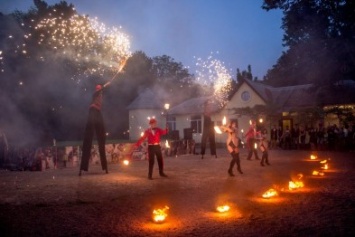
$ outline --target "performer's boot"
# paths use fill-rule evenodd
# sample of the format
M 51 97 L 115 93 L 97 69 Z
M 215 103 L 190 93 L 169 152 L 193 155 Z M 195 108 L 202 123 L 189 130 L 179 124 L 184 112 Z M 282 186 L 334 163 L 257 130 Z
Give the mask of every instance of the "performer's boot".
M 233 151 L 231 154 L 232 155 L 232 159 L 230 163 L 230 168 L 229 166 L 228 172 L 229 176 L 234 177 L 232 176 L 236 176 L 233 174 L 233 170 L 235 163 L 235 156 L 234 158 L 235 154 Z
M 237 170 L 240 174 L 244 174 L 243 173 L 240 166 L 240 161 L 239 156 L 236 162 L 237 166 Z

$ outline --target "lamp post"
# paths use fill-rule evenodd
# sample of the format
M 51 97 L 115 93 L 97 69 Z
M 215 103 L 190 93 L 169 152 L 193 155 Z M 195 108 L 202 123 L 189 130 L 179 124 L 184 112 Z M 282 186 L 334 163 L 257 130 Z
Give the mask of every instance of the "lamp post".
M 166 103 L 165 103 L 164 107 L 166 111 L 166 123 L 168 127 L 169 116 L 168 118 L 168 113 L 170 106 L 170 104 Z

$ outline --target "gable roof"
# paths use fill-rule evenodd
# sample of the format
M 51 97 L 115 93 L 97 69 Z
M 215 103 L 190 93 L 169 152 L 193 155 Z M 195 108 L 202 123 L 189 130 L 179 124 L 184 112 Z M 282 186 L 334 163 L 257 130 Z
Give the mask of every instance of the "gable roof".
M 163 107 L 163 102 L 148 88 L 149 89 L 145 89 L 142 93 L 140 93 L 138 97 L 131 102 L 127 107 L 128 110 L 141 109 L 162 109 Z
M 210 106 L 210 113 L 214 113 L 220 110 L 221 108 L 219 104 L 215 99 L 213 96 L 202 96 L 204 97 L 199 97 L 190 99 L 183 102 L 173 107 L 169 110 L 169 114 L 173 115 L 190 114 L 202 114 L 204 113 L 205 105 L 207 102 L 211 102 Z

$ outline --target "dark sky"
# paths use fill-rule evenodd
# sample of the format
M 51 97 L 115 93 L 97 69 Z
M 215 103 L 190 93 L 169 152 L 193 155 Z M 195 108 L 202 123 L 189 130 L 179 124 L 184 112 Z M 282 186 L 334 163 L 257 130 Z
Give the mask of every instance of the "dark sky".
M 215 59 L 219 60 L 234 74 L 237 67 L 244 71 L 250 63 L 253 75 L 261 79 L 281 55 L 283 49 L 281 23 L 282 13 L 278 11 L 267 12 L 261 9 L 262 1 L 258 0 L 98 0 L 94 1 L 80 0 L 67 0 L 74 5 L 79 14 L 86 14 L 92 17 L 97 17 L 99 21 L 110 27 L 122 27 L 122 30 L 130 36 L 132 51 L 141 50 L 151 57 L 164 55 L 168 55 L 189 68 L 191 73 L 195 73 L 195 65 L 198 58 L 205 60 L 212 54 Z M 33 4 L 33 0 L 0 0 L 0 12 L 9 13 L 16 9 L 26 12 Z M 61 2 L 59 0 L 45 0 L 50 5 Z

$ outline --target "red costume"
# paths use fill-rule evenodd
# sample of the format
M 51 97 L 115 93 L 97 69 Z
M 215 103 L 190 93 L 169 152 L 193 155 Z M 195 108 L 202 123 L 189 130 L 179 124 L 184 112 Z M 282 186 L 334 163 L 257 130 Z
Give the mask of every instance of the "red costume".
M 148 122 L 151 126 L 151 128 L 147 129 L 144 133 L 142 137 L 136 142 L 136 146 L 139 146 L 146 138 L 148 141 L 148 148 L 149 168 L 148 179 L 152 179 L 152 176 L 154 164 L 154 159 L 156 155 L 158 163 L 159 168 L 159 172 L 160 176 L 165 177 L 167 177 L 163 170 L 163 160 L 160 143 L 160 136 L 168 133 L 168 129 L 163 129 L 155 127 L 156 125 L 156 119 L 152 119 Z

